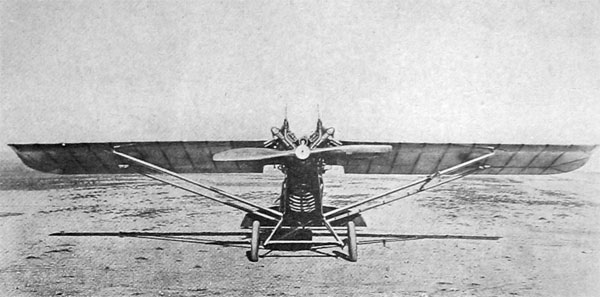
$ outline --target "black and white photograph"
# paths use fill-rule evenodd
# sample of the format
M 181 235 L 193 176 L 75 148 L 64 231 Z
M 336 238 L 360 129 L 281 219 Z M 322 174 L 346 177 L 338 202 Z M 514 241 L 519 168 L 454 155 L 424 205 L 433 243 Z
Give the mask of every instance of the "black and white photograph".
M 0 0 L 0 296 L 454 296 L 600 296 L 600 60 L 600 1 L 509 0 L 505 1 L 334 1 L 100 0 Z

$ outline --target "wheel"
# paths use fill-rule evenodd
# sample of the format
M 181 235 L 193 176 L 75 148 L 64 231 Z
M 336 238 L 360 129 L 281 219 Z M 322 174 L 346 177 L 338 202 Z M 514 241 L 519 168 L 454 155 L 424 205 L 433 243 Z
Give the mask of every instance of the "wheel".
M 251 249 L 249 255 L 249 260 L 253 262 L 257 262 L 258 260 L 259 243 L 260 231 L 259 233 L 260 227 L 260 221 L 256 220 L 252 223 L 251 247 Z
M 352 262 L 356 262 L 358 257 L 357 250 L 357 240 L 355 228 L 355 224 L 352 220 L 347 223 L 348 243 L 348 260 Z

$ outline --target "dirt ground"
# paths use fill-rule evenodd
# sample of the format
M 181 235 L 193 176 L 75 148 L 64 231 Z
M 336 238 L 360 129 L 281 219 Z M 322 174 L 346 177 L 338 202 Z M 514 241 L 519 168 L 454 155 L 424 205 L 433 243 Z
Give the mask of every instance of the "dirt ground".
M 293 252 L 261 250 L 262 258 L 256 263 L 247 261 L 248 240 L 244 235 L 207 237 L 189 236 L 144 238 L 109 236 L 48 236 L 55 232 L 107 232 L 130 231 L 165 232 L 238 232 L 243 213 L 196 197 L 186 192 L 135 176 L 108 176 L 4 175 L 0 179 L 0 296 L 288 296 L 320 295 L 330 296 L 599 296 L 600 290 L 600 174 L 576 172 L 555 176 L 507 176 L 471 177 L 363 214 L 369 226 L 358 233 L 398 234 L 398 239 L 359 238 L 359 258 L 356 264 L 345 260 L 339 248 Z M 392 188 L 415 178 L 404 176 L 358 176 L 326 174 L 326 204 L 340 206 Z M 280 175 L 190 175 L 195 179 L 205 181 L 264 205 L 270 205 L 278 195 L 281 179 Z M 499 236 L 498 240 L 481 239 L 441 238 L 436 235 Z M 402 235 L 420 235 L 413 238 Z

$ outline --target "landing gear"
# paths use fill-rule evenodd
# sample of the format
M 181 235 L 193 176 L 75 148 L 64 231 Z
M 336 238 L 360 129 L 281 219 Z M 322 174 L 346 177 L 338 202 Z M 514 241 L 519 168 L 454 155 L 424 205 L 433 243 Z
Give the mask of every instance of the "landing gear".
M 256 220 L 254 220 L 252 224 L 251 245 L 251 249 L 249 255 L 249 260 L 252 262 L 257 262 L 258 260 L 259 242 L 260 232 L 260 221 Z
M 352 262 L 356 262 L 358 257 L 357 250 L 357 238 L 355 228 L 355 224 L 352 220 L 347 223 L 347 231 L 348 237 L 347 241 L 348 249 L 348 260 Z

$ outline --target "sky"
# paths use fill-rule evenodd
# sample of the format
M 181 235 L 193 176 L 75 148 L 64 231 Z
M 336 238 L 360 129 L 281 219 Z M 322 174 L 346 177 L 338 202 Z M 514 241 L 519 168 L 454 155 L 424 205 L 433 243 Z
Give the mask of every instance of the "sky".
M 286 111 L 292 128 L 298 136 L 311 133 L 319 113 L 325 125 L 334 127 L 338 139 L 375 141 L 600 144 L 600 1 L 112 1 L 1 1 L 0 30 L 1 68 L 0 143 L 185 140 L 270 139 L 270 126 L 280 126 Z

